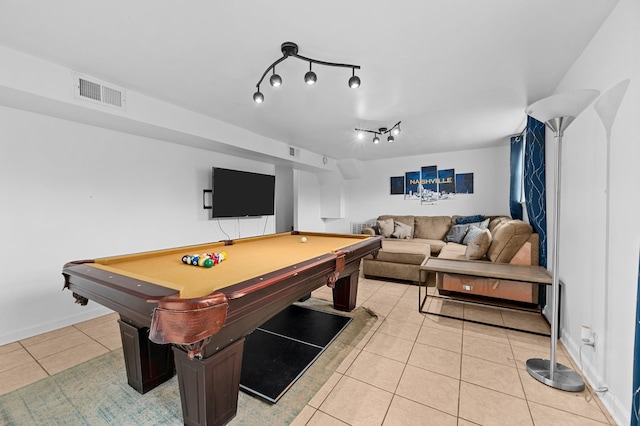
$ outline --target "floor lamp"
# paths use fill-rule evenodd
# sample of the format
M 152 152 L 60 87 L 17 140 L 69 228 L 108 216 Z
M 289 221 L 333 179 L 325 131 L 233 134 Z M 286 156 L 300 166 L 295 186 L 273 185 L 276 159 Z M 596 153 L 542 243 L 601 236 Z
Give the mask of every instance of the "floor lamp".
M 555 143 L 555 194 L 554 217 L 554 257 L 552 275 L 552 286 L 553 300 L 552 311 L 550 360 L 535 358 L 527 360 L 526 365 L 528 373 L 537 380 L 547 385 L 561 390 L 577 392 L 583 390 L 585 385 L 581 376 L 570 368 L 556 362 L 556 348 L 558 337 L 559 291 L 559 242 L 561 155 L 561 148 L 562 138 L 565 130 L 584 109 L 599 95 L 599 91 L 595 90 L 584 89 L 553 95 L 533 103 L 527 108 L 526 113 L 537 120 L 544 123 L 554 132 Z

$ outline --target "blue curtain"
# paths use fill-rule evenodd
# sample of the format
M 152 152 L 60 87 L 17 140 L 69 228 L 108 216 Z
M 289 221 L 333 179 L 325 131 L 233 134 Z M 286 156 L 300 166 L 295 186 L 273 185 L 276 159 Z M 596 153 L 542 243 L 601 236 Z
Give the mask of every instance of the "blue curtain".
M 545 165 L 545 124 L 538 121 L 531 117 L 527 117 L 526 140 L 524 159 L 524 180 L 525 202 L 529 221 L 535 231 L 539 236 L 540 241 L 539 260 L 540 265 L 546 267 L 547 265 L 547 231 L 546 208 Z M 540 299 L 541 301 L 543 296 L 541 293 Z
M 631 426 L 636 426 L 640 425 L 640 258 L 639 260 L 638 284 L 637 295 L 636 317 L 635 330 L 635 339 L 634 358 L 633 381 L 632 399 L 631 422 Z
M 510 213 L 512 218 L 522 220 L 523 218 L 523 212 L 521 202 L 522 196 L 522 179 L 523 175 L 522 164 L 522 160 L 524 143 L 524 139 L 522 135 L 511 137 L 510 142 L 510 198 L 509 202 L 510 208 Z

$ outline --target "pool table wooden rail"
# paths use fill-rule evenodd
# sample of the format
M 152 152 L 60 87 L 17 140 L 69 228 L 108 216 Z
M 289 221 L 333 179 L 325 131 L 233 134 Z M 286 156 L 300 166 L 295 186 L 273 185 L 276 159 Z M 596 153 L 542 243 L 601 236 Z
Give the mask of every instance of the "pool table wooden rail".
M 235 415 L 243 346 L 245 337 L 288 306 L 325 284 L 333 288 L 334 309 L 348 311 L 355 309 L 360 261 L 366 255 L 376 253 L 381 247 L 381 236 L 360 239 L 354 236 L 355 243 L 331 252 L 221 288 L 203 297 L 180 298 L 180 291 L 91 266 L 94 260 L 70 262 L 63 267 L 64 287 L 72 291 L 77 303 L 86 304 L 89 299 L 120 313 L 120 324 L 128 383 L 143 394 L 169 379 L 177 372 L 185 424 L 202 425 L 222 425 Z

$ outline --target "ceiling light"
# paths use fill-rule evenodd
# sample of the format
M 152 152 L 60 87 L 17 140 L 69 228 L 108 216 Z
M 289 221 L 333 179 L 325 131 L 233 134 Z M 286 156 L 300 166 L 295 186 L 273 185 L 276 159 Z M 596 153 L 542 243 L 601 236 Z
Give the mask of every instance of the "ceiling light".
M 317 76 L 311 69 L 311 67 L 312 65 L 310 61 L 309 66 L 309 71 L 305 74 L 304 79 L 305 83 L 307 83 L 309 85 L 313 85 L 317 80 Z
M 270 82 L 271 86 L 276 87 L 280 86 L 282 84 L 282 80 L 280 76 L 279 75 L 275 73 L 275 66 L 273 69 L 273 74 L 270 78 Z
M 395 140 L 394 135 L 398 135 L 400 132 L 400 121 L 389 129 L 385 127 L 382 127 L 376 130 L 372 130 L 362 129 L 356 128 L 357 134 L 358 139 L 362 139 L 365 132 L 374 133 L 373 143 L 378 144 L 381 139 L 377 135 L 382 135 L 390 133 L 386 140 L 389 142 L 394 142 Z
M 355 75 L 355 69 L 354 67 L 352 77 L 350 78 L 348 83 L 350 88 L 357 88 L 360 86 L 361 82 L 360 78 L 359 77 Z
M 260 92 L 259 87 L 262 82 L 269 71 L 274 71 L 269 81 L 272 86 L 277 87 L 282 84 L 282 79 L 279 75 L 275 73 L 275 66 L 290 56 L 309 62 L 309 71 L 304 75 L 304 80 L 307 84 L 312 85 L 317 81 L 317 74 L 311 70 L 312 64 L 316 64 L 328 66 L 348 68 L 352 68 L 352 75 L 348 82 L 350 88 L 356 88 L 360 86 L 361 82 L 360 78 L 355 75 L 355 70 L 361 67 L 357 65 L 336 63 L 327 62 L 308 58 L 298 54 L 298 45 L 292 42 L 286 42 L 281 44 L 281 51 L 283 55 L 267 68 L 256 85 L 258 90 L 254 93 L 253 98 L 256 103 L 262 103 L 264 100 L 264 95 Z

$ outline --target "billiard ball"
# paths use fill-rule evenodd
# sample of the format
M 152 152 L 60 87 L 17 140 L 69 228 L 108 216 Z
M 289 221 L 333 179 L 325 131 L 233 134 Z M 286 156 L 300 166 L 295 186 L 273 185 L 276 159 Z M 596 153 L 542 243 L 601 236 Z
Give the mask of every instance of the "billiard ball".
M 186 264 L 190 264 L 191 260 L 190 256 L 186 255 L 184 257 L 183 255 L 182 262 Z
M 211 268 L 214 264 L 213 260 L 210 258 L 204 259 L 203 266 L 207 268 Z
M 301 240 L 302 243 L 306 243 L 307 242 L 307 238 L 306 237 L 302 237 Z

